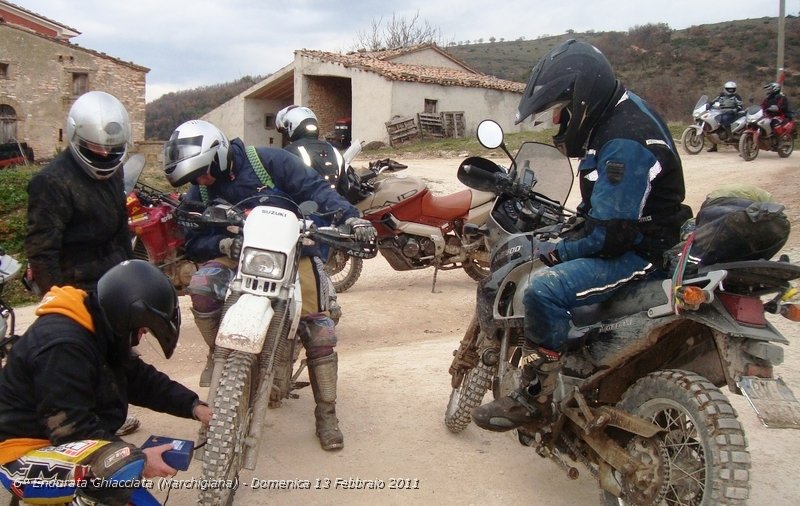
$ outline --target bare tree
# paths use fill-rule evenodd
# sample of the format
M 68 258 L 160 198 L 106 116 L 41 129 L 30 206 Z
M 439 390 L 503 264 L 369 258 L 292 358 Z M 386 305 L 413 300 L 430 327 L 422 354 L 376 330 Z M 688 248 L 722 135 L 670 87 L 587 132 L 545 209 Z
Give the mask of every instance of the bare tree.
M 390 20 L 384 23 L 383 17 L 377 19 L 373 18 L 370 28 L 366 31 L 359 31 L 354 42 L 353 50 L 359 50 L 376 51 L 382 49 L 389 49 L 405 47 L 426 43 L 435 43 L 441 46 L 445 45 L 439 28 L 433 26 L 427 21 L 419 19 L 419 10 L 410 20 L 393 13 Z

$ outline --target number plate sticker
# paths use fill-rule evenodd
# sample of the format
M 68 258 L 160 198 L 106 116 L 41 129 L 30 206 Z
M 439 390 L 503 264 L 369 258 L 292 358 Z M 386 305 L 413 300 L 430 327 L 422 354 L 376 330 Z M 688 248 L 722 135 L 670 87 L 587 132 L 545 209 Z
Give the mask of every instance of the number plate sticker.
M 741 377 L 737 383 L 764 426 L 771 428 L 789 428 L 800 429 L 800 404 L 789 387 L 784 382 L 781 378 L 773 379 L 767 379 L 755 377 Z

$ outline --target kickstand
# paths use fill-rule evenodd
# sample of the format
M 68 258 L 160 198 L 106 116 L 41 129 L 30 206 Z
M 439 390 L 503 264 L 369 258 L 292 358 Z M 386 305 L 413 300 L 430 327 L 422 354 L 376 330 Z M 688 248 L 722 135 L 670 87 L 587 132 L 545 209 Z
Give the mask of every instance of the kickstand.
M 438 266 L 435 265 L 434 267 L 434 271 L 432 287 L 431 293 L 436 293 L 435 291 L 435 287 L 437 279 L 438 269 L 439 271 Z

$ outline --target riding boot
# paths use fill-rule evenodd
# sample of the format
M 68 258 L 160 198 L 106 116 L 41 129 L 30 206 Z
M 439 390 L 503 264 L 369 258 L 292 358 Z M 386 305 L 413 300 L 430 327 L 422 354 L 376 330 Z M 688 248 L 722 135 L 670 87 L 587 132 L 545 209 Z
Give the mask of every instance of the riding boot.
M 339 428 L 335 410 L 338 369 L 338 355 L 334 353 L 328 356 L 307 360 L 310 381 L 316 405 L 315 411 L 316 427 L 316 434 L 319 439 L 321 447 L 325 450 L 331 450 L 343 448 L 343 435 Z
M 712 144 L 710 148 L 706 150 L 708 151 L 706 152 L 717 152 L 718 150 L 717 144 Z
M 196 326 L 209 348 L 205 366 L 200 376 L 199 387 L 209 387 L 214 364 L 213 357 L 216 337 L 221 321 L 221 309 L 207 313 L 203 313 L 192 309 Z
M 559 373 L 562 366 L 559 354 L 548 350 L 540 349 L 539 353 L 532 353 L 523 357 L 522 377 L 521 386 L 509 395 L 480 406 L 473 411 L 472 418 L 479 427 L 488 430 L 498 432 L 508 431 L 538 420 L 547 415 L 550 402 L 550 398 L 556 387 Z

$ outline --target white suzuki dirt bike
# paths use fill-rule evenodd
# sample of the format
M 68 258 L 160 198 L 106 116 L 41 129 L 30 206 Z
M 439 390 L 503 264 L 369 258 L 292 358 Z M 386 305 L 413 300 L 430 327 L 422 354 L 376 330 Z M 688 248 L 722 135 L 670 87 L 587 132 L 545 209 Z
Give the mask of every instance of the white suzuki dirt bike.
M 203 453 L 202 479 L 208 482 L 221 483 L 221 487 L 209 487 L 200 492 L 199 503 L 206 505 L 232 504 L 240 469 L 255 469 L 267 406 L 279 406 L 281 399 L 291 397 L 293 388 L 306 385 L 295 381 L 305 367 L 305 359 L 293 373 L 293 367 L 302 346 L 297 333 L 302 303 L 298 265 L 302 246 L 309 241 L 318 241 L 346 251 L 348 255 L 368 258 L 376 255 L 374 244 L 357 243 L 352 237 L 333 227 L 317 227 L 307 217 L 316 211 L 316 203 L 308 202 L 298 206 L 286 197 L 258 195 L 234 205 L 212 205 L 201 214 L 181 212 L 179 219 L 184 227 L 222 227 L 242 234 L 243 243 L 237 271 L 229 286 L 214 350 L 214 367 L 207 402 L 213 408 L 214 416 L 207 429 L 201 430 L 200 441 L 207 441 Z

